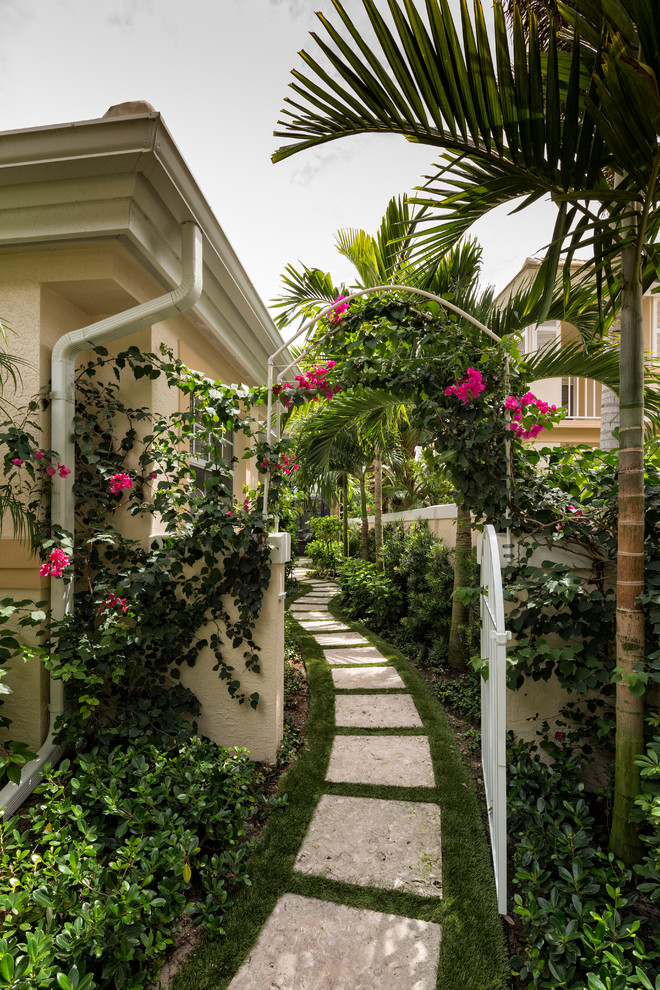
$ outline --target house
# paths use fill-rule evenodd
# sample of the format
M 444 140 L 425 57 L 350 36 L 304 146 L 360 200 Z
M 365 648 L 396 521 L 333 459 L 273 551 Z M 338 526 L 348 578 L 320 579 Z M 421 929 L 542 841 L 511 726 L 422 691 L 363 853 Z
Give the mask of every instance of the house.
M 566 409 L 566 418 L 553 429 L 551 434 L 541 434 L 537 444 L 542 445 L 575 444 L 582 443 L 598 446 L 600 442 L 601 428 L 601 406 L 603 398 L 603 390 L 601 384 L 582 378 L 567 377 L 560 379 L 549 379 L 531 383 L 530 388 L 538 398 Z M 523 333 L 523 352 L 530 353 L 559 338 L 563 341 L 579 339 L 578 331 L 571 324 L 558 321 L 548 321 L 540 325 L 527 327 Z M 647 353 L 654 358 L 660 357 L 660 296 L 649 292 L 644 298 L 643 311 Z M 525 283 L 529 283 L 537 274 L 543 259 L 528 256 L 520 270 L 498 295 L 498 301 L 503 302 Z M 582 262 L 575 262 L 576 268 L 581 266 Z
M 223 383 L 266 384 L 267 357 L 282 344 L 279 334 L 160 116 L 149 104 L 139 102 L 115 106 L 99 119 L 0 133 L 0 316 L 11 330 L 10 350 L 27 362 L 20 399 L 30 398 L 52 378 L 52 411 L 42 420 L 45 442 L 62 454 L 63 464 L 73 462 L 71 430 L 73 368 L 93 340 L 118 351 L 135 344 L 143 351 L 156 351 L 163 342 L 190 368 Z M 283 590 L 286 537 L 273 537 L 273 576 L 257 634 L 263 644 L 263 671 L 256 687 L 262 700 L 257 711 L 233 703 L 211 669 L 199 664 L 188 674 L 194 691 L 203 679 L 203 711 L 200 730 L 222 744 L 248 746 L 257 759 L 274 759 L 282 731 Z M 10 735 L 43 750 L 53 716 L 62 705 L 61 684 L 49 685 L 47 672 L 33 662 L 13 669 L 7 681 L 14 691 L 4 710 L 13 720 Z M 6 525 L 0 535 L 0 595 L 50 599 L 55 614 L 63 614 L 62 584 L 39 577 L 39 564 Z M 160 381 L 141 381 L 135 385 L 134 403 L 165 412 L 184 400 L 178 390 L 167 390 Z M 53 511 L 60 522 L 73 512 L 70 488 L 59 477 L 53 491 Z M 250 460 L 238 460 L 233 483 L 237 495 L 245 484 L 257 486 L 256 467 Z M 151 536 L 142 518 L 125 523 L 146 547 Z

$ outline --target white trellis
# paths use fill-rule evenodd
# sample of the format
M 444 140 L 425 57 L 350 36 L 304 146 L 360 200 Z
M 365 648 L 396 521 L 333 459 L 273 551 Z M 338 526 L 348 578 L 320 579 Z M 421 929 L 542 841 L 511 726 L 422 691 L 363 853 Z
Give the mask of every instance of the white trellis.
M 480 600 L 481 628 L 481 658 L 488 662 L 481 679 L 481 753 L 499 913 L 505 914 L 507 909 L 507 818 L 506 795 L 506 645 L 510 635 L 506 630 L 498 541 L 494 527 L 488 524 L 484 529 L 481 547 L 481 574 L 480 581 L 483 591 Z

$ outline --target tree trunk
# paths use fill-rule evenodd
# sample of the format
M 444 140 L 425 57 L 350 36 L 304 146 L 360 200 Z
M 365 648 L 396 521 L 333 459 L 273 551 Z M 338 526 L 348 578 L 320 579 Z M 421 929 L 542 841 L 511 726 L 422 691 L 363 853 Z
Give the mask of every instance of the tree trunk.
M 370 560 L 369 529 L 367 507 L 367 500 L 365 476 L 365 470 L 359 475 L 360 492 L 361 514 L 362 557 L 366 561 Z
M 603 384 L 601 398 L 600 449 L 608 451 L 618 449 L 618 441 L 615 436 L 613 431 L 619 427 L 619 400 L 616 394 Z
M 374 512 L 375 520 L 374 524 L 375 532 L 375 561 L 377 571 L 382 571 L 383 566 L 382 557 L 383 531 L 382 533 L 382 460 L 379 451 L 374 460 Z
M 342 499 L 343 515 L 342 519 L 343 533 L 343 553 L 345 558 L 347 558 L 349 554 L 348 549 L 348 474 L 344 473 L 342 480 Z
M 467 585 L 469 577 L 469 569 L 472 546 L 471 513 L 464 504 L 457 504 L 453 594 L 448 656 L 449 665 L 455 670 L 463 671 L 467 669 L 469 660 L 467 628 L 469 619 L 468 609 L 456 594 L 457 589 Z
M 620 444 L 614 435 L 613 431 L 619 427 L 619 397 L 603 384 L 601 395 L 600 448 L 607 451 L 616 450 Z M 613 321 L 612 334 L 616 333 L 620 337 L 620 329 L 621 325 L 620 316 Z
M 635 252 L 632 246 L 622 251 L 622 269 L 623 285 L 621 317 L 620 376 L 619 522 L 618 527 L 616 651 L 618 668 L 623 676 L 616 684 L 616 742 L 613 816 L 610 837 L 610 849 L 628 864 L 640 861 L 641 848 L 637 831 L 628 821 L 636 798 L 640 791 L 640 771 L 633 761 L 644 751 L 644 699 L 633 696 L 626 675 L 632 673 L 635 666 L 644 662 L 644 611 L 637 601 L 644 590 L 644 470 L 643 443 L 644 419 L 644 347 L 641 272 L 633 269 Z

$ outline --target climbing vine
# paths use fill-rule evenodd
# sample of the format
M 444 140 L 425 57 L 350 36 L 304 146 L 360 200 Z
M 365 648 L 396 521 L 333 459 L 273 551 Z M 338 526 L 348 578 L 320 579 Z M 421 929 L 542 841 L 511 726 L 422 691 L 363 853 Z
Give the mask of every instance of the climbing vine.
M 53 676 L 64 680 L 71 707 L 58 729 L 64 739 L 108 742 L 114 736 L 175 738 L 190 734 L 191 723 L 199 713 L 199 702 L 181 682 L 180 668 L 194 665 L 203 649 L 211 648 L 216 671 L 238 703 L 258 706 L 258 693 L 247 694 L 241 685 L 241 674 L 227 658 L 228 650 L 240 650 L 245 671 L 260 672 L 260 650 L 253 633 L 270 575 L 269 550 L 257 492 L 246 492 L 234 500 L 230 475 L 236 456 L 228 457 L 219 439 L 226 430 L 247 436 L 245 456 L 254 456 L 262 476 L 270 470 L 275 501 L 286 472 L 287 442 L 267 445 L 252 410 L 264 402 L 265 390 L 221 385 L 193 372 L 170 354 L 146 355 L 133 347 L 113 358 L 100 347 L 76 377 L 76 412 L 75 537 L 49 526 L 48 484 L 55 473 L 64 478 L 70 469 L 58 462 L 56 452 L 42 450 L 33 420 L 5 429 L 5 479 L 25 507 L 42 562 L 41 573 L 74 583 L 74 611 L 59 621 L 50 621 L 51 651 L 42 655 Z M 183 410 L 160 416 L 147 407 L 130 407 L 123 398 L 127 382 L 162 378 L 193 401 L 182 401 Z M 201 482 L 191 467 L 191 442 L 194 437 L 195 456 L 205 463 Z

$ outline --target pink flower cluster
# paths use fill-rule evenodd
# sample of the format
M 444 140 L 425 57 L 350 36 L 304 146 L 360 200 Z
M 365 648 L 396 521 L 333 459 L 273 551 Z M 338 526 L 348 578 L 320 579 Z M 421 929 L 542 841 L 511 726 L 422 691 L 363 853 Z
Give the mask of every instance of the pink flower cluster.
M 460 399 L 466 405 L 471 398 L 476 398 L 485 388 L 483 381 L 481 372 L 473 368 L 468 368 L 467 375 L 464 379 L 450 386 L 445 389 L 445 395 L 453 395 Z
M 259 465 L 264 469 L 270 468 L 274 470 L 281 470 L 285 475 L 290 475 L 292 470 L 299 470 L 299 464 L 293 462 L 295 458 L 289 458 L 288 455 L 283 453 L 279 460 L 275 458 L 270 460 L 266 459 Z
M 99 614 L 109 609 L 119 606 L 124 614 L 128 609 L 127 599 L 119 597 L 113 593 L 111 593 L 106 596 L 98 610 Z
M 110 493 L 115 494 L 119 493 L 122 488 L 132 488 L 132 482 L 128 474 L 119 473 L 112 476 L 109 480 Z
M 551 406 L 546 402 L 536 398 L 533 393 L 528 392 L 519 400 L 510 395 L 505 399 L 505 408 L 513 413 L 513 419 L 509 427 L 519 439 L 535 439 L 549 423 L 552 418 L 551 414 L 557 412 L 557 405 Z M 523 416 L 528 422 L 531 413 L 536 421 L 532 422 L 526 427 L 523 422 Z
M 47 474 L 51 477 L 58 473 L 61 478 L 65 478 L 72 472 L 62 464 L 58 462 L 57 467 L 48 464 L 45 469 Z M 18 467 L 22 466 L 23 461 L 20 457 L 14 457 L 11 462 Z M 41 450 L 37 450 L 34 455 L 38 460 L 43 460 L 44 456 Z
M 50 553 L 48 561 L 42 565 L 39 572 L 41 576 L 62 577 L 62 572 L 63 568 L 69 565 L 70 561 L 67 555 L 59 548 L 55 548 Z
M 48 465 L 45 470 L 48 475 L 53 476 L 57 473 L 61 478 L 65 478 L 71 473 L 70 470 L 63 465 L 58 463 L 57 467 L 52 465 Z
M 349 303 L 345 301 L 346 297 L 340 294 L 336 299 L 331 311 L 326 314 L 326 319 L 330 322 L 338 322 L 341 320 L 342 316 L 349 308 Z
M 287 384 L 275 385 L 272 390 L 274 396 L 281 396 L 281 400 L 287 409 L 293 404 L 296 395 L 301 395 L 307 401 L 311 400 L 318 401 L 319 395 L 324 395 L 326 399 L 330 399 L 342 389 L 338 386 L 334 386 L 328 383 L 327 378 L 328 371 L 336 367 L 336 362 L 331 360 L 325 365 L 319 365 L 314 369 L 301 375 L 296 376 L 297 385 Z

